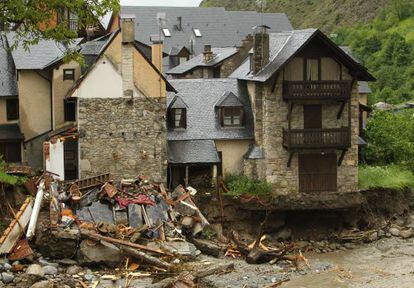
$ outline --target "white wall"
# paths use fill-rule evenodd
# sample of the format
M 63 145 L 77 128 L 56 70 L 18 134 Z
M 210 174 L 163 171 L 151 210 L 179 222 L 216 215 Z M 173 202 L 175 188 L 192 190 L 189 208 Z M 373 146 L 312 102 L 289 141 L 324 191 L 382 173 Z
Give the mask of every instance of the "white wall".
M 49 145 L 49 155 L 45 155 L 46 170 L 53 173 L 58 175 L 59 176 L 53 175 L 52 175 L 55 179 L 62 180 L 64 180 L 64 142 L 57 140 L 58 141 L 54 144 L 50 143 L 52 142 L 47 142 L 47 145 Z

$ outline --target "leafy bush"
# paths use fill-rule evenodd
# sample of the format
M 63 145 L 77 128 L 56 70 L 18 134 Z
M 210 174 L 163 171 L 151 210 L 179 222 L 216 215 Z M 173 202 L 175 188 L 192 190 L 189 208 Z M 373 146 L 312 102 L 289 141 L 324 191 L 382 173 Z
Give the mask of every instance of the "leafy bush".
M 253 180 L 244 175 L 228 175 L 226 178 L 226 187 L 230 190 L 228 194 L 236 196 L 244 195 L 261 196 L 269 195 L 272 190 L 271 184 L 265 181 L 257 180 Z
M 402 111 L 398 113 L 394 113 L 382 111 L 375 111 L 368 120 L 366 134 L 368 145 L 366 149 L 366 160 L 369 165 L 384 165 L 397 164 L 404 167 L 409 170 L 414 172 L 414 118 L 413 111 Z
M 363 166 L 359 168 L 359 187 L 362 189 L 377 188 L 398 189 L 398 190 L 406 188 L 414 188 L 414 177 L 413 173 L 400 167 L 392 165 L 394 166 Z

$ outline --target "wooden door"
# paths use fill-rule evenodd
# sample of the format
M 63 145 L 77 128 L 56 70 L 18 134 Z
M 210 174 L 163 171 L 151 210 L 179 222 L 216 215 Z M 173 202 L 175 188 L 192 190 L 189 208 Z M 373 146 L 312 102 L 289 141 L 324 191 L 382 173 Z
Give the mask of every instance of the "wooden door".
M 304 129 L 321 129 L 322 127 L 322 105 L 305 105 L 303 106 L 304 120 Z
M 78 178 L 78 142 L 75 140 L 69 140 L 69 139 L 64 142 L 64 164 L 65 176 L 65 180 L 74 180 Z
M 299 186 L 300 192 L 306 193 L 325 192 L 333 192 L 337 191 L 337 159 L 336 154 L 299 154 Z

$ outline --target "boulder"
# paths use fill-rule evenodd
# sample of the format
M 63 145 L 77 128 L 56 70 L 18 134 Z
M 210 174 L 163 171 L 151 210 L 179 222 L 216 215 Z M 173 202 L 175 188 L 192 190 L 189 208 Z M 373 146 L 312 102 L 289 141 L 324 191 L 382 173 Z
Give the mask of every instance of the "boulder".
M 410 215 L 407 219 L 405 225 L 405 226 L 409 228 L 413 228 L 414 230 L 414 214 L 412 215 Z
M 3 283 L 6 284 L 7 284 L 11 283 L 14 279 L 14 275 L 10 273 L 5 272 L 4 271 L 1 275 Z
M 71 265 L 73 266 L 69 266 L 66 271 L 66 274 L 70 275 L 74 275 L 79 273 L 83 271 L 84 270 L 80 267 L 76 265 Z
M 112 244 L 104 241 L 100 242 L 95 245 L 91 246 L 87 240 L 81 242 L 79 250 L 79 260 L 81 264 L 99 264 L 101 263 L 111 267 L 119 264 L 123 260 L 121 252 L 119 248 Z
M 292 232 L 290 228 L 284 228 L 280 230 L 280 231 L 273 235 L 273 238 L 276 240 L 280 240 L 284 241 L 285 240 L 289 240 L 291 238 L 292 234 Z
M 406 229 L 408 230 L 404 230 L 400 231 L 400 234 L 399 234 L 401 238 L 406 239 L 410 238 L 414 236 L 414 230 L 412 229 Z
M 391 227 L 389 230 L 389 233 L 393 236 L 400 236 L 400 231 L 399 229 L 395 227 Z
M 58 269 L 56 267 L 52 266 L 48 265 L 50 266 L 47 266 L 43 267 L 44 274 L 47 275 L 57 275 L 58 273 Z
M 33 276 L 35 276 L 39 278 L 43 278 L 44 276 L 44 272 L 41 266 L 37 264 L 33 264 L 29 266 L 26 271 L 26 274 Z
M 373 232 L 370 236 L 369 234 L 368 240 L 369 242 L 373 242 L 378 240 L 379 236 L 378 237 L 378 232 Z

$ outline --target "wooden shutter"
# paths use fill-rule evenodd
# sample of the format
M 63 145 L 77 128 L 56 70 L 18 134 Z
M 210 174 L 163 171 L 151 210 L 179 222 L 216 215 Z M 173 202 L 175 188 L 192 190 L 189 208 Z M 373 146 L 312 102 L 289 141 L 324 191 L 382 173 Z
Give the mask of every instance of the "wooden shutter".
M 304 129 L 321 129 L 322 127 L 322 106 L 320 105 L 305 105 L 303 106 L 304 120 Z
M 299 186 L 300 192 L 306 193 L 323 192 L 333 192 L 337 191 L 337 159 L 336 154 L 327 154 L 323 155 L 319 154 L 299 154 Z

